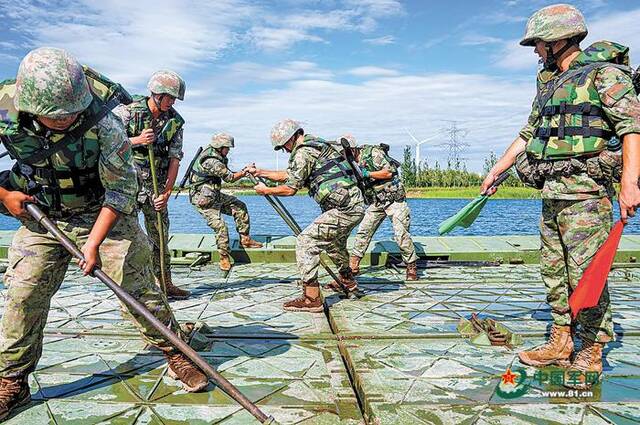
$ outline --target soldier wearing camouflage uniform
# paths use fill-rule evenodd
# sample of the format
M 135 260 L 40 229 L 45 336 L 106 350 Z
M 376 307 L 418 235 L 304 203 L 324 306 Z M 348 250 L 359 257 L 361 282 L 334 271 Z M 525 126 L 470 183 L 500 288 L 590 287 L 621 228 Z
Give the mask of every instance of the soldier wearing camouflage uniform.
M 271 141 L 275 150 L 283 149 L 290 153 L 287 171 L 271 171 L 252 167 L 246 168 L 251 174 L 284 184 L 274 187 L 268 187 L 261 183 L 255 186 L 256 193 L 261 195 L 292 196 L 300 189 L 309 188 L 309 194 L 321 207 L 323 213 L 297 236 L 296 253 L 297 266 L 303 285 L 303 296 L 284 303 L 283 308 L 290 311 L 323 312 L 323 306 L 317 277 L 321 251 L 325 251 L 339 269 L 340 282 L 335 282 L 348 293 L 357 291 L 357 285 L 349 265 L 349 255 L 346 247 L 347 239 L 353 228 L 359 224 L 364 215 L 364 199 L 348 163 L 335 148 L 322 139 L 306 134 L 298 122 L 288 119 L 276 124 L 271 133 Z
M 146 231 L 151 241 L 153 249 L 153 267 L 156 280 L 161 281 L 160 242 L 167 246 L 170 225 L 167 206 L 177 175 L 180 161 L 183 156 L 183 130 L 184 120 L 173 107 L 176 99 L 184 100 L 185 82 L 178 74 L 170 71 L 158 71 L 152 75 L 147 86 L 152 95 L 137 97 L 131 104 L 118 107 L 114 112 L 121 118 L 131 142 L 140 186 L 138 197 L 139 206 L 144 216 Z M 171 278 L 171 256 L 169 250 L 165 248 L 164 252 L 165 278 L 167 297 L 181 299 L 187 298 L 191 293 L 174 285 Z M 148 145 L 154 146 L 155 166 L 159 189 L 159 197 L 153 200 L 153 184 L 149 159 Z M 164 235 L 159 234 L 157 219 L 159 210 L 162 219 Z
M 234 137 L 224 133 L 220 133 L 213 136 L 210 143 L 197 158 L 190 175 L 190 200 L 216 234 L 216 242 L 220 258 L 219 263 L 221 271 L 229 271 L 231 267 L 230 257 L 229 234 L 227 226 L 222 216 L 223 214 L 232 216 L 235 222 L 236 228 L 240 236 L 240 245 L 245 248 L 261 248 L 262 244 L 250 238 L 250 220 L 246 204 L 234 196 L 228 195 L 221 192 L 222 181 L 229 182 L 235 182 L 246 175 L 244 170 L 233 172 L 228 169 L 228 156 L 230 149 L 234 147 Z
M 16 233 L 9 250 L 9 264 L 3 281 L 8 288 L 2 323 L 2 338 L 0 344 L 0 420 L 5 419 L 15 407 L 29 402 L 28 375 L 35 370 L 43 349 L 44 330 L 52 297 L 61 285 L 71 257 L 61 244 L 25 212 L 24 202 L 36 202 L 66 235 L 80 247 L 85 259 L 78 263 L 86 276 L 103 259 L 102 269 L 163 322 L 178 331 L 176 323 L 168 303 L 155 286 L 149 267 L 150 251 L 134 213 L 137 187 L 130 146 L 121 123 L 105 105 L 111 88 L 121 89 L 90 69 L 85 69 L 64 50 L 42 47 L 29 53 L 20 64 L 17 79 L 0 82 L 0 138 L 17 164 L 5 176 L 0 193 L 0 200 L 8 212 L 20 219 L 22 226 Z M 168 360 L 172 376 L 178 376 L 189 392 L 205 388 L 208 380 L 185 356 L 175 350 L 166 339 L 141 316 L 132 311 L 129 315 L 147 342 L 163 351 Z
M 358 229 L 350 261 L 350 266 L 354 274 L 359 274 L 359 265 L 375 233 L 385 218 L 389 217 L 392 223 L 395 239 L 401 251 L 402 258 L 406 266 L 406 280 L 417 280 L 416 253 L 410 233 L 411 212 L 406 201 L 406 194 L 398 173 L 399 163 L 389 156 L 383 145 L 357 145 L 354 136 L 346 134 L 341 137 L 347 140 L 362 171 L 363 177 L 370 182 L 369 187 L 372 204 L 367 207 L 364 217 Z
M 612 218 L 613 182 L 621 177 L 620 208 L 623 221 L 634 214 L 640 199 L 638 180 L 640 173 L 640 106 L 632 83 L 626 47 L 611 42 L 597 42 L 583 51 L 578 46 L 588 33 L 582 14 L 571 5 L 559 4 L 543 8 L 530 17 L 521 45 L 532 46 L 545 64 L 538 76 L 538 92 L 527 124 L 503 156 L 491 170 L 482 185 L 482 193 L 494 193 L 490 187 L 496 177 L 514 164 L 524 182 L 542 190 L 543 208 L 540 222 L 541 236 L 541 270 L 553 319 L 550 337 L 545 345 L 518 354 L 522 363 L 535 366 L 554 364 L 570 367 L 570 371 L 582 372 L 581 386 L 585 386 L 584 377 L 585 372 L 602 373 L 602 346 L 614 338 L 614 333 L 608 288 L 604 290 L 597 306 L 583 311 L 572 322 L 568 299 L 591 260 L 609 234 Z M 571 359 L 574 348 L 573 331 L 580 324 L 581 350 Z M 622 153 L 608 150 L 608 142 L 615 135 L 622 143 Z

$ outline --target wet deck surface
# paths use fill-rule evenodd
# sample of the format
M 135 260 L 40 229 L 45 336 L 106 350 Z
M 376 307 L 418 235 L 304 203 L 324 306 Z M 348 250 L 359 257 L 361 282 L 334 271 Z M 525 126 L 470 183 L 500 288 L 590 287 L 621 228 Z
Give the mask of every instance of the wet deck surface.
M 550 318 L 536 265 L 506 265 L 495 267 L 450 267 L 421 270 L 422 280 L 413 284 L 402 281 L 403 271 L 378 267 L 365 269 L 361 287 L 368 294 L 360 300 L 344 300 L 326 291 L 327 314 L 294 313 L 281 311 L 281 302 L 299 294 L 294 267 L 290 264 L 238 264 L 226 279 L 215 267 L 174 268 L 174 282 L 195 294 L 188 300 L 171 302 L 180 321 L 204 321 L 210 328 L 208 345 L 201 353 L 232 383 L 281 423 L 335 424 L 346 423 L 416 424 L 429 423 L 550 423 L 577 424 L 640 423 L 640 268 L 624 268 L 612 272 L 611 287 L 617 338 L 606 350 L 604 383 L 587 399 L 552 399 L 541 395 L 535 386 L 520 398 L 503 399 L 495 392 L 507 367 L 519 367 L 515 351 L 504 347 L 478 347 L 459 337 L 456 331 L 458 320 L 475 312 L 497 319 L 524 337 L 526 348 L 543 342 Z M 92 423 L 137 424 L 213 423 L 236 424 L 254 423 L 250 416 L 212 384 L 205 393 L 187 394 L 166 373 L 166 366 L 160 353 L 146 348 L 129 322 L 121 318 L 115 297 L 98 283 L 71 270 L 53 302 L 46 330 L 46 345 L 36 373 L 31 376 L 33 403 L 9 420 L 9 424 L 88 424 Z M 527 367 L 529 377 L 535 371 Z

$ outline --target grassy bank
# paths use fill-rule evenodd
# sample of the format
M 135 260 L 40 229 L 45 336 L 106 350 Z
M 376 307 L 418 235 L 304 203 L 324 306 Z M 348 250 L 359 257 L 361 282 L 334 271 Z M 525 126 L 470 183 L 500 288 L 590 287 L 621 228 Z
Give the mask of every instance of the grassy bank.
M 479 187 L 421 187 L 419 188 L 407 188 L 407 195 L 409 198 L 428 199 L 474 198 L 479 195 Z M 523 187 L 500 187 L 498 191 L 494 196 L 494 199 L 535 199 L 539 198 L 539 191 L 531 188 Z

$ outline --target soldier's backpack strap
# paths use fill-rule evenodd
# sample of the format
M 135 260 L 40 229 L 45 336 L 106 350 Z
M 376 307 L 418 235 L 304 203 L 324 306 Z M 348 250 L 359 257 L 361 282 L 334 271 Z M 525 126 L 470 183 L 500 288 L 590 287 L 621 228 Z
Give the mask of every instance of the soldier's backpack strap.
M 608 62 L 595 62 L 576 69 L 566 71 L 556 79 L 549 82 L 550 87 L 548 89 L 545 87 L 543 95 L 539 92 L 536 98 L 539 110 L 541 111 L 557 90 L 567 81 L 575 77 L 580 77 L 582 78 L 595 69 L 601 69 L 607 67 L 614 67 L 631 74 L 633 71 L 629 66 Z
M 30 165 L 36 164 L 50 157 L 57 152 L 63 149 L 84 135 L 87 131 L 93 127 L 118 105 L 122 103 L 119 97 L 117 96 L 105 103 L 98 112 L 89 116 L 84 122 L 73 130 L 69 132 L 60 140 L 53 144 L 47 145 L 38 151 L 28 157 L 20 159 L 20 161 Z

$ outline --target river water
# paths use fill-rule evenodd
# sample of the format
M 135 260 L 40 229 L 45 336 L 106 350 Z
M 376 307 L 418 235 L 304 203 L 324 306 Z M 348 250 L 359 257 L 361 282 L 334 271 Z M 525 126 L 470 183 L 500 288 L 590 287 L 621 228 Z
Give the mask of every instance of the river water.
M 467 229 L 456 229 L 448 235 L 528 235 L 538 234 L 538 223 L 541 206 L 541 200 L 496 200 L 488 201 L 474 225 Z M 452 215 L 470 201 L 467 199 L 408 199 L 412 214 L 412 234 L 423 236 L 435 236 L 440 222 Z M 264 198 L 257 196 L 239 196 L 247 204 L 251 217 L 252 234 L 285 235 L 292 233 Z M 170 231 L 174 233 L 208 233 L 212 232 L 204 220 L 191 205 L 186 196 L 181 196 L 176 199 L 171 199 L 169 206 L 171 225 Z M 296 196 L 281 199 L 302 227 L 307 225 L 321 212 L 316 204 L 308 196 Z M 0 230 L 13 230 L 18 228 L 19 222 L 13 218 L 0 215 Z M 385 220 L 374 239 L 392 239 L 392 229 L 389 221 Z M 625 230 L 625 234 L 640 234 L 640 218 L 633 218 Z M 237 238 L 231 217 L 225 217 L 230 227 L 231 238 Z M 615 220 L 619 217 L 617 204 L 615 210 Z

